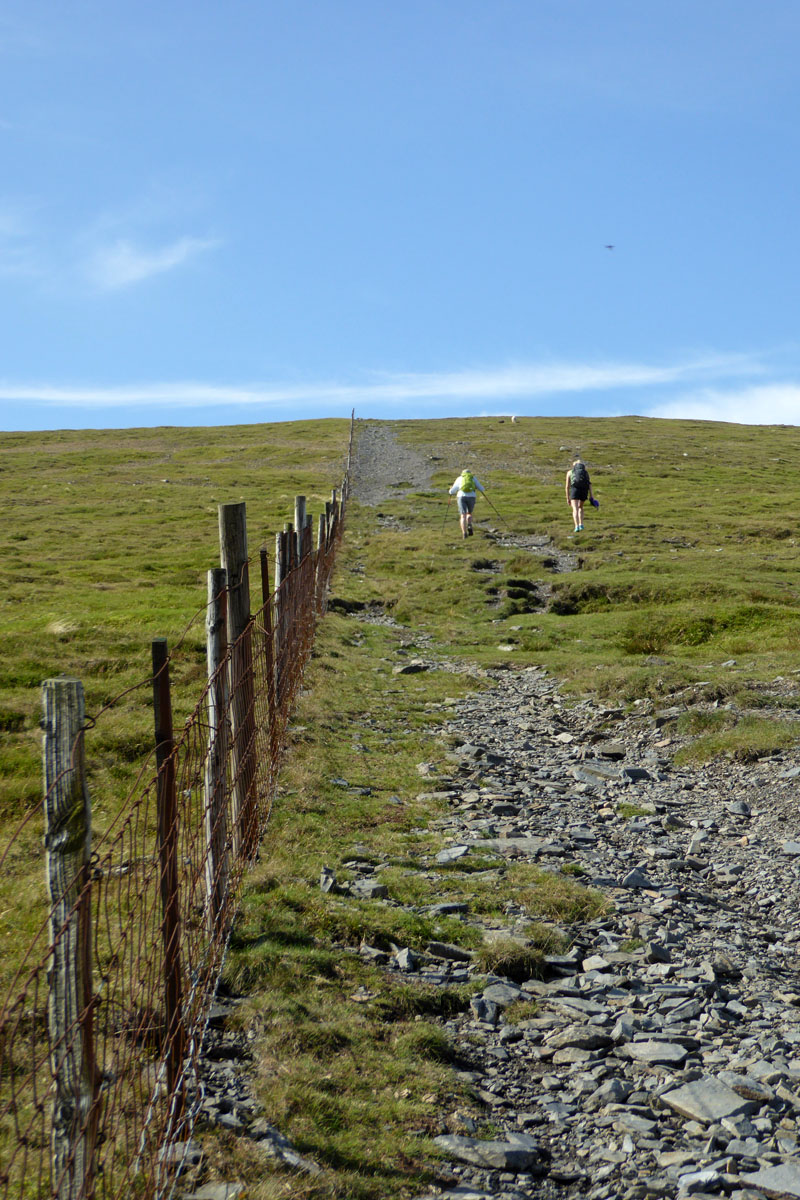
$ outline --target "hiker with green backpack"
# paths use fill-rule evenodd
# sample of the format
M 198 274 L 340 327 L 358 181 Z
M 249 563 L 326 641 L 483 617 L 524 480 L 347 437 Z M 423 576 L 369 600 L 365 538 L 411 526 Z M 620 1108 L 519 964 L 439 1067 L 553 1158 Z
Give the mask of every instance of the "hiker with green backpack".
M 460 517 L 460 523 L 463 539 L 473 535 L 472 515 L 476 500 L 477 490 L 484 494 L 484 488 L 471 471 L 464 469 L 449 490 L 449 494 L 457 496 L 458 509 Z
M 566 499 L 572 510 L 574 521 L 574 532 L 579 532 L 583 530 L 583 507 L 587 497 L 595 508 L 600 506 L 593 496 L 589 472 L 580 457 L 576 456 L 573 461 L 572 466 L 566 473 Z

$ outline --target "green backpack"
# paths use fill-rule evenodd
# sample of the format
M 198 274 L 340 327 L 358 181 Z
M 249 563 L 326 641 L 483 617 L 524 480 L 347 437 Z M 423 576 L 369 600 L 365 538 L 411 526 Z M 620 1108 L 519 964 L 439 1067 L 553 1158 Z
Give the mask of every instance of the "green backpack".
M 463 471 L 461 475 L 461 491 L 466 493 L 470 492 L 476 491 L 475 478 L 470 471 Z

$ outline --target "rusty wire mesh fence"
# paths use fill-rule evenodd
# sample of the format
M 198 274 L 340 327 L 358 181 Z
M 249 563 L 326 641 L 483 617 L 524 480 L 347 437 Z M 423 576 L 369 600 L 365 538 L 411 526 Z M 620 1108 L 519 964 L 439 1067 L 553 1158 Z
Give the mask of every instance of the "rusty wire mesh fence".
M 312 646 L 341 534 L 349 481 L 346 474 L 340 498 L 327 505 L 314 550 L 309 522 L 276 536 L 276 575 L 270 587 L 268 551 L 241 565 L 236 580 L 210 571 L 206 618 L 209 672 L 202 696 L 177 734 L 172 729 L 167 643 L 153 643 L 153 690 L 157 747 L 110 828 L 92 843 L 89 800 L 83 774 L 85 715 L 78 681 L 56 680 L 45 683 L 45 761 L 52 752 L 55 779 L 44 800 L 51 914 L 30 946 L 0 1007 L 0 1197 L 168 1196 L 179 1177 L 193 1125 L 200 1050 L 246 868 L 253 859 L 270 813 L 288 723 Z M 231 595 L 259 564 L 262 602 L 231 641 Z M 54 730 L 54 713 L 67 691 L 71 723 Z

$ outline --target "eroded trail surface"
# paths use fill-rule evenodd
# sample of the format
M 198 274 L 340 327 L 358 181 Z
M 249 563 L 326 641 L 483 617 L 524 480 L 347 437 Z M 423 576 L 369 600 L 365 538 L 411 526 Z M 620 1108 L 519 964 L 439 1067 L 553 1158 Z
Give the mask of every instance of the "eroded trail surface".
M 448 723 L 453 773 L 433 786 L 447 797 L 451 814 L 439 824 L 449 843 L 441 858 L 452 865 L 487 852 L 573 873 L 608 897 L 611 913 L 570 930 L 572 950 L 549 958 L 546 981 L 491 977 L 469 1011 L 446 1024 L 452 1040 L 466 1060 L 477 1098 L 498 1131 L 490 1143 L 476 1137 L 475 1115 L 442 1114 L 453 1183 L 435 1194 L 457 1197 L 587 1196 L 602 1199 L 725 1193 L 744 1198 L 800 1195 L 800 989 L 798 985 L 800 822 L 797 813 L 797 764 L 777 757 L 753 767 L 729 765 L 701 771 L 674 768 L 666 756 L 679 708 L 657 712 L 642 704 L 634 715 L 561 699 L 557 684 L 539 670 L 497 673 L 492 689 L 470 699 L 469 709 Z M 485 933 L 525 939 L 528 920 L 509 904 L 506 923 Z M 435 957 L 414 967 L 421 976 L 449 981 L 455 968 Z M 506 1021 L 505 1009 L 516 1000 L 536 1000 L 537 1012 L 530 1020 Z
M 430 487 L 433 460 L 399 443 L 389 427 L 368 423 L 359 423 L 351 469 L 351 482 L 353 494 L 360 503 L 373 506 L 385 502 L 393 496 Z
M 531 862 L 557 873 L 576 875 L 608 899 L 608 914 L 570 929 L 571 950 L 548 958 L 546 980 L 489 977 L 468 1011 L 444 1023 L 472 1086 L 476 1106 L 469 1112 L 442 1112 L 440 1145 L 448 1164 L 433 1195 L 469 1200 L 580 1196 L 603 1200 L 724 1194 L 739 1200 L 800 1196 L 800 827 L 797 792 L 800 766 L 793 751 L 749 765 L 731 763 L 699 769 L 675 768 L 671 755 L 680 743 L 674 724 L 692 695 L 661 711 L 644 701 L 631 712 L 561 697 L 557 682 L 538 669 L 514 670 L 487 672 L 491 687 L 452 712 L 444 731 L 452 769 L 420 785 L 445 799 L 450 813 L 436 826 L 448 841 L 436 864 L 451 873 L 476 855 Z M 463 982 L 476 971 L 465 952 L 433 943 L 422 956 L 405 949 L 383 959 L 387 968 L 439 985 Z M 509 902 L 505 921 L 482 922 L 464 907 L 460 919 L 483 926 L 486 937 L 526 939 L 529 920 Z M 363 866 L 363 892 L 383 904 L 379 866 Z M 463 670 L 422 650 L 421 668 Z M 536 1002 L 527 1019 L 506 1018 L 519 1000 Z M 362 500 L 371 493 L 365 466 L 355 492 Z M 410 462 L 396 468 L 404 480 L 412 475 Z M 371 449 L 362 434 L 359 453 Z M 495 1132 L 480 1135 L 489 1120 Z

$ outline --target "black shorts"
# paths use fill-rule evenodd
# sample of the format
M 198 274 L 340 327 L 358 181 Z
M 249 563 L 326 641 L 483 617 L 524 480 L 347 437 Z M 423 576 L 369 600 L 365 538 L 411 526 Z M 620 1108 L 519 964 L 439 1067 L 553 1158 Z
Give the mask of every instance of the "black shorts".
M 587 500 L 589 493 L 588 487 L 580 488 L 575 488 L 571 486 L 569 490 L 569 500 L 577 500 L 584 502 Z

